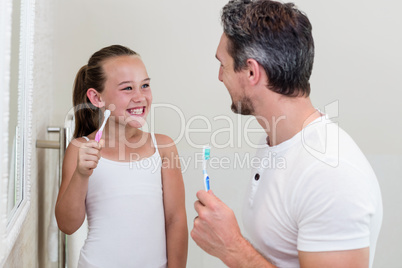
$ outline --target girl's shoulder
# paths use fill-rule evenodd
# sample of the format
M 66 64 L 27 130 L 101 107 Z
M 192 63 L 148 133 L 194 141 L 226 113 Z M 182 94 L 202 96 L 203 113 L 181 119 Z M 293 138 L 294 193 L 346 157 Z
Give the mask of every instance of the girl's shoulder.
M 78 155 L 79 148 L 83 145 L 82 144 L 87 142 L 85 138 L 81 137 L 80 138 L 76 138 L 71 140 L 68 145 L 65 152 L 64 156 L 63 167 L 67 167 L 75 168 L 76 162 Z
M 172 152 L 177 152 L 176 146 L 174 140 L 170 137 L 166 135 L 162 134 L 158 134 L 156 133 L 154 134 L 158 149 L 161 154 L 168 154 Z
M 83 137 L 78 137 L 80 138 L 75 138 L 70 141 L 66 149 L 65 153 L 65 157 L 69 157 L 72 153 L 74 156 L 77 151 L 78 151 L 82 144 L 87 142 L 87 140 Z
M 86 136 L 84 137 L 85 136 L 81 137 L 75 138 L 70 141 L 68 146 L 67 149 L 71 147 L 74 147 L 79 148 L 82 144 L 88 142 L 86 141 L 91 140 L 90 136 Z
M 74 144 L 72 145 L 77 145 L 78 143 L 78 145 L 84 142 L 84 143 L 88 141 L 89 140 L 94 140 L 95 138 L 96 132 L 98 131 L 95 131 L 93 132 L 88 135 L 75 138 L 70 141 L 69 145 Z
M 160 146 L 175 146 L 175 144 L 172 138 L 164 134 L 162 134 L 154 133 L 155 138 L 158 144 L 158 148 Z
M 94 135 L 96 134 L 92 133 L 90 135 L 76 138 L 72 139 L 69 143 L 66 149 L 66 154 L 67 154 L 72 151 L 78 151 L 78 150 L 83 144 L 88 142 L 89 140 L 93 140 L 95 136 Z

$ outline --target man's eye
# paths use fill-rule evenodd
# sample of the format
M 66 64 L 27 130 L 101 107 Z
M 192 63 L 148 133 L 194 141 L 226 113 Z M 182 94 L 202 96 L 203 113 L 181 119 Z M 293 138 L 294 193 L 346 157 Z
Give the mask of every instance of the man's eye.
M 143 87 L 141 88 L 147 88 L 151 85 L 147 84 L 145 84 L 141 86 Z
M 132 87 L 127 87 L 122 90 L 132 90 Z

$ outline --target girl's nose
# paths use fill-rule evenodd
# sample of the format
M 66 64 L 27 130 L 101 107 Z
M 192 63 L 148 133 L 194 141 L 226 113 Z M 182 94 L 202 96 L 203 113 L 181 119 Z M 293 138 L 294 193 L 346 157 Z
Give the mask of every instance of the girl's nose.
M 132 98 L 133 101 L 136 102 L 143 102 L 145 100 L 145 96 L 143 94 L 140 90 L 136 90 L 133 95 Z

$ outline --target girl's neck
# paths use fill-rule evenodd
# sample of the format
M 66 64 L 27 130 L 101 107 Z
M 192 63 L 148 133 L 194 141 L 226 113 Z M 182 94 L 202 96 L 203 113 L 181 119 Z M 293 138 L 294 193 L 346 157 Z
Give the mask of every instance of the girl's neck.
M 105 145 L 101 152 L 102 157 L 110 160 L 127 162 L 136 161 L 142 158 L 151 156 L 155 151 L 155 149 L 151 147 L 150 134 L 145 132 L 140 129 L 135 128 L 123 125 L 117 124 L 117 127 L 111 127 L 115 125 L 110 125 L 104 128 L 106 132 L 104 137 L 105 141 Z
M 147 135 L 141 129 L 130 127 L 130 126 L 117 123 L 113 122 L 109 122 L 111 123 L 106 124 L 104 132 L 106 145 L 109 143 L 117 144 L 124 143 L 132 144 L 132 145 L 136 143 L 141 143 L 141 141 L 144 137 L 142 136 Z

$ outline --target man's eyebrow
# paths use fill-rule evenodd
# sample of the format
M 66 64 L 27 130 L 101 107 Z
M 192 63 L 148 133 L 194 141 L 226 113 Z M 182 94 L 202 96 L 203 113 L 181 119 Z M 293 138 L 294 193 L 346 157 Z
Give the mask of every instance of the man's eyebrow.
M 127 84 L 130 83 L 135 84 L 135 82 L 130 80 L 126 81 L 123 81 L 118 84 L 119 86 L 123 84 Z M 150 78 L 145 78 L 145 79 L 140 82 L 148 82 L 152 79 Z

